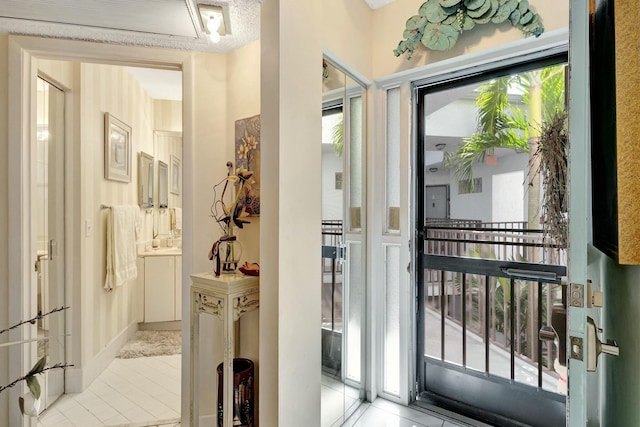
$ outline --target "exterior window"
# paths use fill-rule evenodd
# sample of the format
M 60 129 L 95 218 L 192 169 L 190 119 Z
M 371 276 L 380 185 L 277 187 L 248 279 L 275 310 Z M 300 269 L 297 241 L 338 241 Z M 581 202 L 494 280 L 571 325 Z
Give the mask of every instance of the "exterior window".
M 473 178 L 473 186 L 469 180 L 458 181 L 458 192 L 459 194 L 482 193 L 482 178 Z

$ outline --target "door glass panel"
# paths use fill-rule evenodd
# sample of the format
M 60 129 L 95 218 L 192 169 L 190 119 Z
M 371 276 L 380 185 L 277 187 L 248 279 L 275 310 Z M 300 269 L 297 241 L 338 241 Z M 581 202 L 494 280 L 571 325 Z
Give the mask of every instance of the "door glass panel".
M 400 123 L 400 88 L 395 88 L 387 91 L 387 131 L 386 160 L 386 219 L 385 231 L 391 233 L 400 233 Z
M 362 367 L 361 361 L 362 355 L 362 328 L 364 324 L 363 309 L 364 307 L 362 303 L 365 299 L 364 284 L 362 277 L 362 245 L 359 243 L 350 243 L 347 247 L 347 262 L 349 273 L 348 298 L 347 317 L 348 321 L 347 330 L 347 379 L 356 382 L 360 382 Z
M 400 250 L 399 246 L 386 245 L 385 250 L 386 254 L 385 259 L 385 282 L 386 286 L 385 295 L 385 320 L 384 324 L 385 328 L 384 345 L 384 390 L 397 396 L 400 394 L 400 296 L 399 288 L 400 286 Z
M 419 277 L 423 282 L 423 344 L 425 369 L 424 388 L 429 393 L 447 393 L 443 386 L 451 372 L 463 372 L 470 384 L 477 380 L 499 384 L 506 378 L 507 383 L 531 386 L 532 396 L 541 390 L 554 394 L 564 388 L 558 365 L 558 340 L 539 340 L 539 329 L 552 326 L 552 312 L 564 304 L 560 280 L 566 272 L 566 253 L 563 240 L 556 231 L 566 227 L 566 210 L 554 213 L 542 198 L 548 188 L 557 200 L 565 198 L 562 190 L 555 190 L 555 180 L 540 177 L 550 169 L 541 168 L 541 156 L 565 156 L 562 145 L 554 152 L 552 147 L 539 145 L 542 129 L 548 129 L 564 112 L 564 65 L 556 65 L 507 75 L 488 77 L 470 85 L 471 78 L 458 86 L 420 91 L 422 169 L 421 206 L 425 239 L 420 262 L 425 266 Z M 564 401 L 563 397 L 545 397 L 551 406 Z
M 349 146 L 349 215 L 350 231 L 356 231 L 362 229 L 362 206 L 363 196 L 362 192 L 363 160 L 362 133 L 363 129 L 362 114 L 362 96 L 354 96 L 349 98 Z
M 64 259 L 63 255 L 64 233 L 63 206 L 64 200 L 64 93 L 54 86 L 39 77 L 37 81 L 36 134 L 36 178 L 32 213 L 35 226 L 37 294 L 37 313 L 46 313 L 64 306 Z M 64 312 L 57 312 L 38 321 L 38 358 L 47 357 L 46 367 L 65 362 Z M 64 371 L 60 369 L 46 371 L 42 376 L 42 392 L 45 408 L 49 406 L 64 393 Z

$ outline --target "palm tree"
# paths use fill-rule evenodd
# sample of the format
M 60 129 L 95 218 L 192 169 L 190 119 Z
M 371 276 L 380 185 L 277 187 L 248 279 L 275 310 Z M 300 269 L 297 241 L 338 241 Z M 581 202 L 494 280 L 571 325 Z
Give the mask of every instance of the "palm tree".
M 564 111 L 564 66 L 553 66 L 539 70 L 498 78 L 481 86 L 476 101 L 478 108 L 478 131 L 469 137 L 463 139 L 463 143 L 453 152 L 447 154 L 444 160 L 444 166 L 454 170 L 457 180 L 473 183 L 473 165 L 484 160 L 487 154 L 492 154 L 496 148 L 508 148 L 523 152 L 528 151 L 530 155 L 530 162 L 528 188 L 528 220 L 530 228 L 539 228 L 539 210 L 540 192 L 539 159 L 536 155 L 540 133 L 543 123 L 548 123 Z M 529 107 L 527 111 L 509 102 L 509 90 L 522 93 L 523 103 Z
M 335 153 L 339 157 L 343 156 L 342 155 L 344 143 L 344 118 L 341 112 L 339 122 L 335 124 L 331 130 L 331 140 L 334 146 Z
M 519 151 L 529 151 L 529 164 L 527 202 L 528 208 L 528 229 L 540 229 L 540 194 L 541 190 L 539 144 L 541 131 L 545 123 L 551 123 L 564 113 L 564 66 L 554 66 L 543 69 L 499 78 L 481 86 L 476 102 L 478 109 L 478 131 L 469 137 L 453 152 L 448 154 L 444 161 L 445 166 L 453 169 L 458 180 L 466 180 L 473 186 L 473 165 L 497 148 L 509 148 Z M 514 89 L 523 94 L 523 103 L 529 107 L 526 115 L 523 109 L 509 103 L 509 89 Z M 527 322 L 527 340 L 532 344 L 537 338 L 537 332 L 533 327 L 534 322 Z M 536 313 L 538 301 L 530 297 L 526 303 L 529 313 Z M 535 291 L 533 281 L 529 286 L 529 295 L 534 295 Z M 531 355 L 535 361 L 537 357 L 537 347 L 533 347 Z M 538 255 L 534 250 L 532 262 L 539 262 Z

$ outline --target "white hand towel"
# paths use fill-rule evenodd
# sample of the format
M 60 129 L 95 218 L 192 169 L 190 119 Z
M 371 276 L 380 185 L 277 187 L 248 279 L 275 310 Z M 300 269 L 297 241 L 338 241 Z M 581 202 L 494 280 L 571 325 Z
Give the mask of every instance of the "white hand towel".
M 107 218 L 107 265 L 106 278 L 104 288 L 108 291 L 112 291 L 114 287 L 119 286 L 137 277 L 136 256 L 136 230 L 139 219 L 140 210 L 138 206 L 131 205 L 129 206 L 114 206 L 109 210 Z

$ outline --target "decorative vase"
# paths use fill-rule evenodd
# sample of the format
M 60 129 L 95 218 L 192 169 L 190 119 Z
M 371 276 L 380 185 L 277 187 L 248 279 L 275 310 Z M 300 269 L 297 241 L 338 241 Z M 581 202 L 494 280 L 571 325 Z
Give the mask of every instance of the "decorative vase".
M 236 240 L 236 236 L 223 236 L 216 242 L 214 244 L 212 248 L 212 259 L 214 262 L 214 272 L 217 277 L 222 273 L 232 274 L 236 272 L 242 253 L 242 247 L 239 241 Z
M 233 394 L 234 398 L 233 417 L 233 425 L 243 427 L 254 427 L 254 392 L 253 388 L 254 378 L 254 363 L 250 359 L 240 358 L 233 359 Z M 217 417 L 219 427 L 223 427 L 223 380 L 224 376 L 223 363 L 220 363 L 217 367 L 218 380 Z
M 20 397 L 19 398 L 19 404 L 22 414 L 34 417 L 38 417 L 40 413 L 41 409 L 41 398 L 35 399 L 30 391 Z

